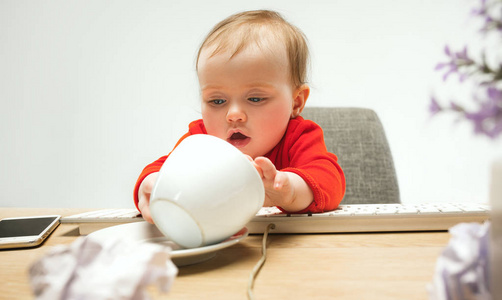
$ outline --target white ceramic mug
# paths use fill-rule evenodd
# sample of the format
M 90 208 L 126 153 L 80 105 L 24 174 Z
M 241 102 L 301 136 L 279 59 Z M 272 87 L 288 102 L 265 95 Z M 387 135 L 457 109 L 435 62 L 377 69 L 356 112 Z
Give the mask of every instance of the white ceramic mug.
M 150 204 L 151 214 L 154 222 L 161 232 L 176 243 L 186 248 L 193 248 L 218 243 L 230 237 L 242 229 L 256 214 L 263 205 L 265 194 L 263 184 L 259 174 L 247 157 L 236 148 L 227 142 L 214 136 L 199 134 L 187 137 L 174 149 L 161 168 L 150 198 Z

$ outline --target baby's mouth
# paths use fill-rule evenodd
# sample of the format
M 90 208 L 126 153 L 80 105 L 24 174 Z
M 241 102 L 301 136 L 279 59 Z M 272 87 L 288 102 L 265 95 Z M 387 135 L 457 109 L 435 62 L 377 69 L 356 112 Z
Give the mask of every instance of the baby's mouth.
M 238 148 L 246 146 L 250 141 L 250 137 L 249 137 L 245 135 L 240 132 L 234 132 L 227 140 L 229 143 Z

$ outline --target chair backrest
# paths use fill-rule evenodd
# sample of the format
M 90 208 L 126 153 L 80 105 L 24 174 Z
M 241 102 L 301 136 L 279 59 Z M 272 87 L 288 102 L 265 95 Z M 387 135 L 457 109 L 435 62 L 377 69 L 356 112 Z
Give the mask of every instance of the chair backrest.
M 346 194 L 341 204 L 393 203 L 400 203 L 399 189 L 393 160 L 389 145 L 382 125 L 377 115 L 373 110 L 364 108 L 316 107 L 305 107 L 302 116 L 315 122 L 323 128 L 325 141 L 328 150 L 337 155 L 338 161 L 346 176 Z

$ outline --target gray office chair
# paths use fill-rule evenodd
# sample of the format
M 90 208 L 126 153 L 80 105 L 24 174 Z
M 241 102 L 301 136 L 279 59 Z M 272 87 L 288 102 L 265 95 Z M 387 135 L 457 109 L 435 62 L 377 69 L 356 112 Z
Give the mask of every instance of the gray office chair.
M 301 115 L 306 119 L 310 119 L 318 124 L 323 128 L 326 145 L 329 151 L 337 155 L 339 164 L 344 171 L 346 179 L 346 193 L 341 204 L 393 203 L 400 203 L 399 189 L 393 160 L 383 127 L 376 113 L 372 109 L 358 108 L 318 107 L 306 107 Z

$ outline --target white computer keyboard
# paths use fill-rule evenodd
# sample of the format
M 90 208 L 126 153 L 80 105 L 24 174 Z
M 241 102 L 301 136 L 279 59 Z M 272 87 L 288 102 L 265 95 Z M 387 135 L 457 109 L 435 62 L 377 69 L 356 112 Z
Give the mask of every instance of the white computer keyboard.
M 60 223 L 71 223 L 78 224 L 79 228 L 79 233 L 82 235 L 86 235 L 100 229 L 116 225 L 134 222 L 144 221 L 140 213 L 135 208 L 123 208 L 119 209 L 105 209 L 87 212 L 60 218 Z
M 270 233 L 325 233 L 348 232 L 373 232 L 396 231 L 429 231 L 446 230 L 458 223 L 465 222 L 483 222 L 491 217 L 489 205 L 465 203 L 461 204 L 444 203 L 414 204 L 372 204 L 340 205 L 338 209 L 330 212 L 311 214 L 285 214 L 275 207 L 263 207 L 252 220 L 246 226 L 250 233 L 263 233 L 268 224 L 275 223 L 275 229 Z M 80 234 L 87 234 L 96 230 L 114 225 L 132 222 L 143 221 L 141 215 L 134 209 L 104 209 L 61 218 L 61 223 L 79 223 Z
M 456 224 L 463 222 L 483 222 L 490 218 L 490 209 L 488 205 L 482 204 L 473 204 L 432 203 L 419 205 L 403 204 L 372 204 L 340 205 L 338 209 L 330 212 L 311 214 L 285 214 L 279 213 L 277 208 L 262 208 L 260 212 L 247 226 L 250 233 L 262 233 L 268 224 L 275 223 L 275 229 L 271 232 L 282 233 L 325 233 L 348 232 L 374 232 L 397 231 L 430 231 L 447 230 Z

